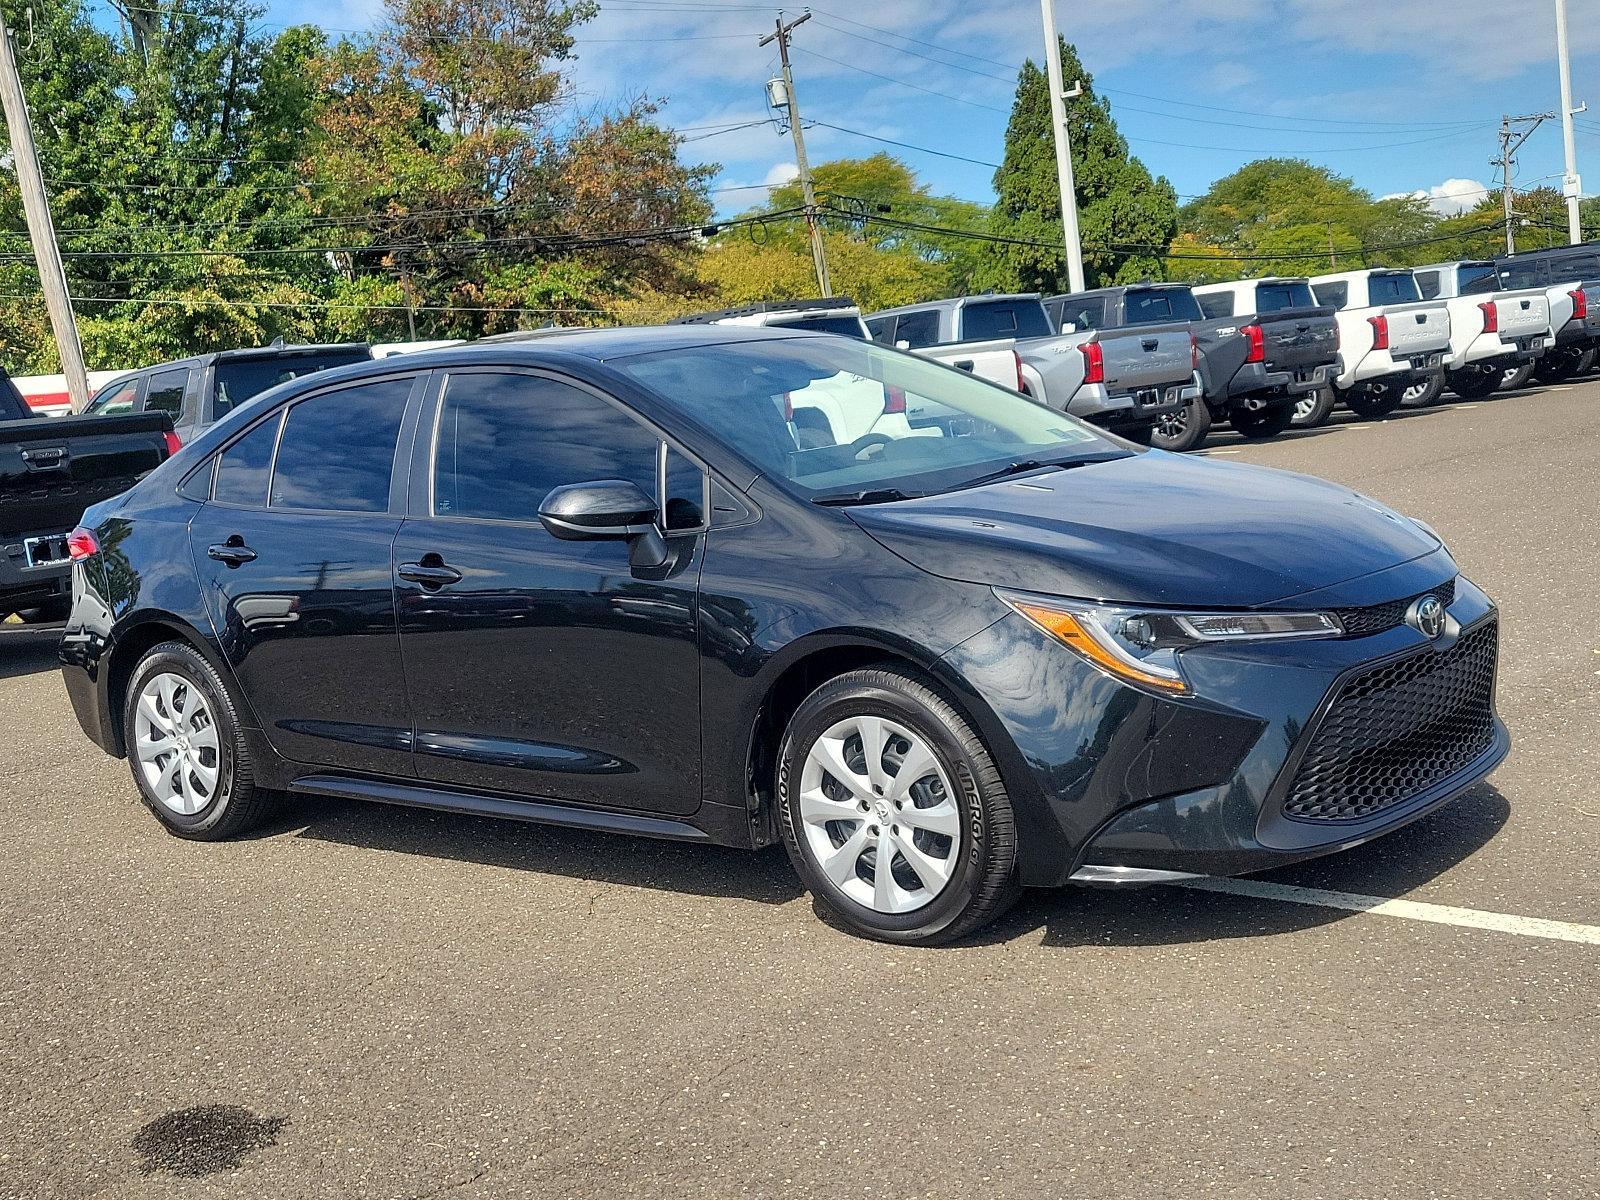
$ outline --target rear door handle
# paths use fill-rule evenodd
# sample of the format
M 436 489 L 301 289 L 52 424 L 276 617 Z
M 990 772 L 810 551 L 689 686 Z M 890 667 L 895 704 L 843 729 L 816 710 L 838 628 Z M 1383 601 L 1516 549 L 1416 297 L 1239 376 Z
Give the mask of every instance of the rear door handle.
M 400 578 L 419 584 L 426 588 L 440 588 L 460 581 L 463 577 L 460 571 L 446 565 L 438 555 L 431 554 L 425 556 L 421 562 L 407 562 L 399 565 L 397 572 Z
M 244 544 L 241 537 L 234 535 L 224 543 L 209 545 L 207 552 L 209 558 L 222 562 L 231 567 L 237 567 L 245 563 L 252 562 L 258 557 L 256 552 Z

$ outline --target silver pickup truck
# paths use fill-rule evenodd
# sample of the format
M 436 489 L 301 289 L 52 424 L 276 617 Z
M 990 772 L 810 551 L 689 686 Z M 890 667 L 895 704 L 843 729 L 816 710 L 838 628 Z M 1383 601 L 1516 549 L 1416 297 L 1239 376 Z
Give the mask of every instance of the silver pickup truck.
M 1137 442 L 1149 444 L 1156 422 L 1201 395 L 1196 343 L 1186 322 L 1143 326 L 1122 330 L 1090 330 L 1055 333 L 1039 294 L 966 296 L 900 307 L 867 316 L 867 326 L 876 341 L 910 350 L 1014 338 L 1021 363 L 1025 392 L 1053 408 L 1094 423 Z

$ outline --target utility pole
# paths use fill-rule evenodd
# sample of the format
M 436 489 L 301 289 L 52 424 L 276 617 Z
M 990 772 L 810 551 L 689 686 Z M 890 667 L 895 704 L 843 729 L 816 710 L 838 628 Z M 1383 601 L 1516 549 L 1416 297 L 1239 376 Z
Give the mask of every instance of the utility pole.
M 1507 254 L 1515 253 L 1512 171 L 1515 153 L 1543 121 L 1555 118 L 1557 114 L 1552 112 L 1518 116 L 1503 115 L 1499 135 L 1500 155 L 1489 161 L 1500 168 L 1502 183 L 1502 198 Z M 1524 124 L 1529 127 L 1513 140 L 1513 126 Z
M 1557 32 L 1557 45 L 1565 166 L 1562 191 L 1567 206 L 1569 243 L 1576 244 L 1582 241 L 1579 205 L 1581 194 L 1581 181 L 1576 165 L 1573 120 L 1574 112 L 1587 110 L 1585 105 L 1574 111 L 1572 99 L 1565 0 L 1555 0 Z
M 21 80 L 17 70 L 9 31 L 0 18 L 0 99 L 8 126 L 13 161 L 44 296 L 74 412 L 81 412 L 89 400 L 87 378 L 73 309 L 32 136 L 31 124 Z
M 758 45 L 763 47 L 775 41 L 778 45 L 781 60 L 783 94 L 781 98 L 773 95 L 769 83 L 769 100 L 786 109 L 794 146 L 809 238 L 820 296 L 832 297 L 831 283 L 810 170 L 806 152 L 799 108 L 794 85 L 789 53 L 789 44 L 793 29 L 812 18 L 809 10 L 793 21 L 785 23 L 781 9 L 776 19 L 775 32 L 760 39 Z
M 1055 149 L 1069 283 L 1071 292 L 1082 292 L 1085 287 L 1069 128 L 1065 101 L 1081 94 L 1081 81 L 1075 82 L 1071 93 L 1066 91 L 1053 0 L 1041 0 L 1046 45 L 1045 50 Z

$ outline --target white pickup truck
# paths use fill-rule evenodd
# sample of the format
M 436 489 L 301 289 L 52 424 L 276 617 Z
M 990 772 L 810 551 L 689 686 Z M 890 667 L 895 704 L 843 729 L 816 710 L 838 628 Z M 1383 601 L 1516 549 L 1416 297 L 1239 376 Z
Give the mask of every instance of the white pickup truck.
M 1443 374 L 1445 357 L 1451 346 L 1451 316 L 1444 301 L 1422 301 L 1412 272 L 1407 269 L 1368 269 L 1313 277 L 1310 282 L 1318 304 L 1335 308 L 1340 336 L 1340 370 L 1333 384 L 1336 395 L 1361 417 L 1382 417 L 1398 408 L 1408 389 L 1418 385 L 1429 387 Z
M 1510 371 L 1532 364 L 1555 344 L 1549 301 L 1543 288 L 1504 290 L 1495 263 L 1485 260 L 1462 260 L 1414 267 L 1413 274 L 1423 300 L 1444 300 L 1451 314 L 1451 342 L 1445 361 L 1446 386 L 1465 399 L 1481 399 L 1497 389 Z
M 899 438 L 911 435 L 906 396 L 853 375 L 841 374 L 787 394 L 784 415 L 802 448 L 847 444 L 875 431 Z M 752 304 L 679 318 L 673 323 L 734 325 L 755 328 L 778 327 L 833 334 L 864 341 L 873 340 L 858 305 L 847 297 Z M 1021 361 L 1011 337 L 953 346 L 918 347 L 912 352 L 1016 391 L 1022 387 Z
M 1502 284 L 1509 288 L 1539 288 L 1545 291 L 1550 307 L 1555 346 L 1536 362 L 1534 373 L 1542 383 L 1553 384 L 1592 368 L 1600 351 L 1600 261 L 1600 243 L 1589 242 L 1516 254 L 1495 259 Z

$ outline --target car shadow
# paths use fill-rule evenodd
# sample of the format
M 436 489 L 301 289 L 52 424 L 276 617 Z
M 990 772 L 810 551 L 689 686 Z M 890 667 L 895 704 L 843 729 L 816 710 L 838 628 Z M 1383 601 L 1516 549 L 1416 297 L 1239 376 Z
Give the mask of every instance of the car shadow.
M 61 638 L 61 626 L 0 625 L 0 680 L 16 678 L 53 671 L 60 667 L 57 651 Z
M 710 897 L 750 900 L 776 905 L 789 902 L 804 894 L 780 846 L 754 853 L 723 847 L 677 842 L 317 796 L 290 795 L 283 798 L 273 818 L 247 836 L 268 837 L 293 832 L 297 837 L 367 849 L 429 857 L 564 877 Z
M 1177 945 L 1296 932 L 1332 924 L 1361 914 L 1351 911 L 1171 886 L 1128 888 L 1082 888 L 1030 891 L 1004 919 L 961 944 L 1008 942 L 1043 930 L 1043 945 L 1056 947 Z M 1478 852 L 1506 824 L 1511 805 L 1495 787 L 1485 784 L 1415 823 L 1351 850 L 1249 877 L 1282 884 L 1401 899 Z

